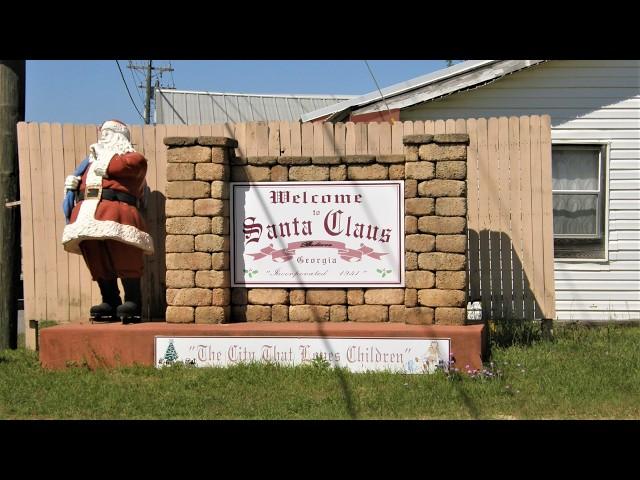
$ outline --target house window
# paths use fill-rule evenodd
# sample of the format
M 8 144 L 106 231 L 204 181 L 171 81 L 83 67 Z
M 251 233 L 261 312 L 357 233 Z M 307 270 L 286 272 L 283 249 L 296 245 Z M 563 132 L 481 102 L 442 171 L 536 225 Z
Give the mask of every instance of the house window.
M 605 259 L 605 224 L 606 220 L 605 189 L 606 145 L 587 145 L 559 144 L 552 147 L 552 175 L 554 242 L 555 258 L 580 259 Z

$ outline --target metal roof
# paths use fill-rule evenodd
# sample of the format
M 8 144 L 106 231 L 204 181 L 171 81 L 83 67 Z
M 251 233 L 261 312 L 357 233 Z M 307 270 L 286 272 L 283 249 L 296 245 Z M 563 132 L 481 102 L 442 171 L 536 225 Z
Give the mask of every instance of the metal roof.
M 205 124 L 229 122 L 234 123 L 260 121 L 299 121 L 303 114 L 353 98 L 353 95 L 309 95 L 251 94 L 216 92 L 182 91 L 178 90 L 156 89 L 155 94 L 155 123 L 162 124 Z
M 402 108 L 429 100 L 477 85 L 486 83 L 518 70 L 530 67 L 545 60 L 471 60 L 390 86 L 381 90 L 381 94 L 378 90 L 301 115 L 301 120 L 305 122 L 328 116 L 327 121 L 342 121 L 351 113 L 367 113 L 382 110 L 387 108 L 394 109 Z

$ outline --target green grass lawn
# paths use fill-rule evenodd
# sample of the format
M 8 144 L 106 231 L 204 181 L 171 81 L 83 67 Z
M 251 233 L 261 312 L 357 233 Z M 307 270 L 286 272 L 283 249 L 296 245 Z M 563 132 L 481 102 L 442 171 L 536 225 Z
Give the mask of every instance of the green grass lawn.
M 556 325 L 554 340 L 541 340 L 535 330 L 492 329 L 491 361 L 485 364 L 485 370 L 472 376 L 458 374 L 410 375 L 382 373 L 359 374 L 317 366 L 289 368 L 272 365 L 240 365 L 225 369 L 176 366 L 167 368 L 137 367 L 92 371 L 79 367 L 58 371 L 43 370 L 39 365 L 37 353 L 24 349 L 0 351 L 0 419 L 389 419 L 640 419 L 640 327 L 605 326 L 596 328 Z

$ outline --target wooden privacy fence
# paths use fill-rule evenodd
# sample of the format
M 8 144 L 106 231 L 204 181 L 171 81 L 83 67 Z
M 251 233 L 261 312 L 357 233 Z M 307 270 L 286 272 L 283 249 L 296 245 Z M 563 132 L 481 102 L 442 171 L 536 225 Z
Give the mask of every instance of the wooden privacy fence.
M 505 118 L 412 121 L 389 123 L 335 123 L 264 122 L 235 124 L 131 126 L 132 143 L 148 160 L 147 181 L 153 193 L 145 216 L 157 250 L 154 256 L 146 258 L 143 286 L 145 314 L 148 318 L 163 318 L 166 306 L 165 289 L 164 213 L 166 176 L 166 148 L 162 140 L 168 136 L 226 136 L 238 140 L 237 156 L 315 156 L 404 154 L 403 135 L 423 133 L 468 133 L 470 137 L 468 156 L 468 204 L 470 300 L 481 299 L 486 318 L 554 318 L 554 302 L 550 124 L 548 115 Z M 89 145 L 97 141 L 97 126 L 22 122 L 18 124 L 25 318 L 63 322 L 86 321 L 90 305 L 100 302 L 100 294 L 80 256 L 66 253 L 60 243 L 64 222 L 62 207 L 64 180 L 87 154 Z
M 483 318 L 504 319 L 540 318 L 555 319 L 552 204 L 551 143 L 550 116 L 544 115 L 466 120 L 466 130 L 470 137 L 467 162 L 469 266 L 469 300 L 482 300 Z

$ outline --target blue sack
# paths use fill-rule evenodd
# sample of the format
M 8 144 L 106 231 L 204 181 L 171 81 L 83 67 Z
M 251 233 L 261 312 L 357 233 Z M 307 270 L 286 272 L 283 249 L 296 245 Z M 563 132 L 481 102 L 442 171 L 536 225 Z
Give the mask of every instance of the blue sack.
M 66 222 L 67 225 L 70 220 L 72 210 L 75 204 L 75 191 L 67 191 L 64 198 L 62 206 Z M 82 176 L 89 164 L 89 159 L 87 156 L 80 164 L 73 173 L 74 176 Z

